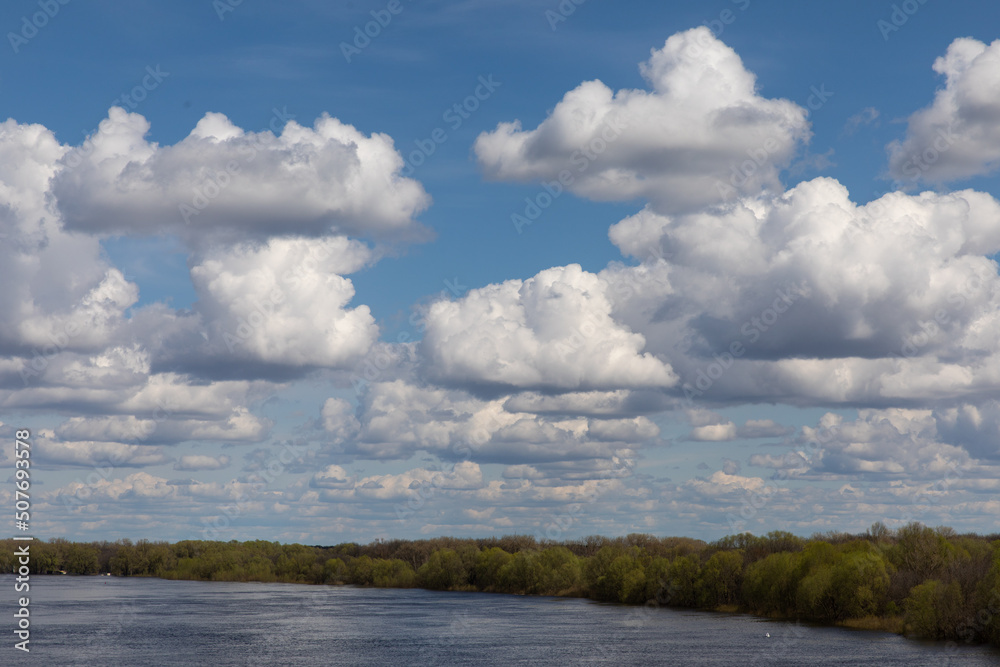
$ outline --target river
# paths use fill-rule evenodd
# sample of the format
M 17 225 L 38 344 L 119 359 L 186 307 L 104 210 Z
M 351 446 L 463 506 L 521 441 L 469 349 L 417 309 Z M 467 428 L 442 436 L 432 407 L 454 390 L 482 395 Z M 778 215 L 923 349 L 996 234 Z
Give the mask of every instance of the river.
M 141 578 L 32 576 L 30 596 L 30 656 L 15 649 L 13 576 L 0 576 L 0 590 L 8 590 L 0 664 L 162 667 L 170 665 L 285 665 L 304 667 L 326 665 L 877 665 L 881 667 L 932 665 L 1000 665 L 1000 652 L 984 647 L 947 648 L 944 644 L 918 642 L 890 634 L 801 625 L 738 615 L 600 604 L 585 600 L 467 593 L 276 584 L 173 581 Z

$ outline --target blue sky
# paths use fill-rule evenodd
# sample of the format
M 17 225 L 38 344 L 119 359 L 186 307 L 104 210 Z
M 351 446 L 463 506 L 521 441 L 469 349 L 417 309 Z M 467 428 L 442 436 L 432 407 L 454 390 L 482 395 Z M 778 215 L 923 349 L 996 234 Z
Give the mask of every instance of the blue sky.
M 1000 293 L 994 258 L 1000 247 L 995 166 L 1000 162 L 1000 66 L 996 7 L 987 2 L 803 3 L 732 0 L 704 3 L 508 1 L 424 2 L 66 2 L 9 2 L 0 12 L 7 43 L 0 51 L 0 160 L 3 304 L 10 317 L 0 329 L 0 434 L 28 427 L 36 433 L 36 529 L 45 537 L 263 538 L 327 543 L 384 536 L 546 534 L 555 538 L 648 531 L 713 539 L 734 532 L 861 530 L 872 522 L 916 520 L 982 532 L 996 529 L 1000 419 L 996 330 Z

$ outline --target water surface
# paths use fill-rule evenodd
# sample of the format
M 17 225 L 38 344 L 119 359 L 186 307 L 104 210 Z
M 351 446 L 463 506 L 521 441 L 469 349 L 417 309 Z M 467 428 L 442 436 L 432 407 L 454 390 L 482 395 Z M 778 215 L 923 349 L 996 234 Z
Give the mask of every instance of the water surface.
M 111 577 L 31 577 L 31 656 L 13 649 L 13 623 L 8 621 L 0 664 L 165 666 L 172 665 L 412 665 L 877 665 L 881 667 L 933 665 L 1000 666 L 1000 652 L 984 647 L 961 647 L 951 652 L 942 644 L 918 642 L 890 634 L 798 625 L 747 616 L 599 604 L 586 600 L 465 593 L 276 584 L 201 582 Z M 0 589 L 9 592 L 3 608 L 14 610 L 13 577 L 1 576 Z

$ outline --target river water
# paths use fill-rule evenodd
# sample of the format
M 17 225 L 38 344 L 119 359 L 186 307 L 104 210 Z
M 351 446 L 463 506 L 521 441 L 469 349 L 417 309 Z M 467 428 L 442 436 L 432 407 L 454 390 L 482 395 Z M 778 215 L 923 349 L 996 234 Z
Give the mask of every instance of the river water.
M 948 648 L 943 644 L 918 642 L 890 634 L 808 626 L 736 615 L 600 604 L 585 600 L 465 593 L 275 584 L 172 581 L 115 577 L 32 576 L 30 593 L 31 655 L 13 649 L 14 577 L 0 576 L 5 641 L 0 650 L 0 664 L 117 666 L 222 665 L 514 665 L 877 665 L 881 667 L 933 665 L 1000 665 L 1000 651 L 979 647 Z

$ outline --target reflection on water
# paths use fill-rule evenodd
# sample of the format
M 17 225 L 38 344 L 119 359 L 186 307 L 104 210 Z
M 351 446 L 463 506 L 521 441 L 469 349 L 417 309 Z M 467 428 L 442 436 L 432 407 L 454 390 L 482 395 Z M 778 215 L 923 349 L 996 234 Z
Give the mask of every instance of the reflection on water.
M 464 593 L 274 584 L 167 581 L 150 578 L 31 577 L 31 656 L 14 650 L 11 638 L 0 664 L 165 666 L 170 665 L 471 665 L 867 665 L 916 667 L 922 665 L 999 665 L 1000 652 L 982 647 L 963 647 L 951 652 L 943 645 L 911 641 L 894 635 L 798 625 L 745 616 L 605 605 L 583 600 Z M 2 576 L 0 590 L 13 591 L 13 577 Z

